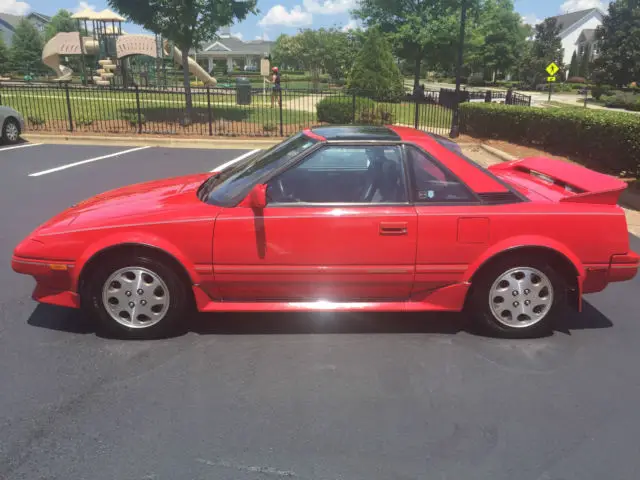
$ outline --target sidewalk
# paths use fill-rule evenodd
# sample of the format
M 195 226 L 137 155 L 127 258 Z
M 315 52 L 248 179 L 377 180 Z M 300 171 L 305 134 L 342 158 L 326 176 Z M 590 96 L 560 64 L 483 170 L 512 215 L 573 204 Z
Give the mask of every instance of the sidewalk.
M 516 159 L 514 157 L 492 147 L 479 144 L 465 144 L 460 146 L 464 154 L 471 159 L 486 168 L 491 165 L 499 163 L 503 161 Z M 635 235 L 640 236 L 640 211 L 635 210 L 621 206 L 625 212 L 629 231 Z

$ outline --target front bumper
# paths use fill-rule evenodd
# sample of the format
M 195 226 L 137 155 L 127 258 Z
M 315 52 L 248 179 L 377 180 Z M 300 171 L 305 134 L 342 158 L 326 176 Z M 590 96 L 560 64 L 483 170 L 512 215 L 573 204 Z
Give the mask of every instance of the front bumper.
M 72 282 L 73 272 L 75 265 L 72 263 L 64 261 L 56 261 L 21 257 L 13 255 L 11 264 L 13 270 L 17 273 L 33 276 L 37 283 L 32 295 L 33 299 L 39 302 L 68 307 L 77 308 L 80 306 L 79 295 L 72 291 Z

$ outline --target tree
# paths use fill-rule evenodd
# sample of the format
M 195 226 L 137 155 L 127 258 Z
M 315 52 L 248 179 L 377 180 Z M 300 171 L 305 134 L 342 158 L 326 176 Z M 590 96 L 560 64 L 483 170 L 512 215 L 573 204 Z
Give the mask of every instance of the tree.
M 68 32 L 79 31 L 75 20 L 71 18 L 71 13 L 64 9 L 60 9 L 51 19 L 49 23 L 46 25 L 45 32 L 45 41 L 48 41 L 58 33 L 63 32 Z
M 578 76 L 586 78 L 590 75 L 591 52 L 591 47 L 587 44 L 581 57 L 578 72 Z
M 596 30 L 596 39 L 598 47 L 598 57 L 595 63 L 597 68 L 603 73 L 602 79 L 617 85 L 624 85 L 640 79 L 640 2 L 629 0 L 617 0 L 609 4 L 608 13 L 604 18 L 602 25 Z
M 353 12 L 356 17 L 361 19 L 366 27 L 378 27 L 388 38 L 397 56 L 414 63 L 414 88 L 419 84 L 422 61 L 430 56 L 433 63 L 448 62 L 457 43 L 457 30 L 451 27 L 457 23 L 456 17 L 459 17 L 460 0 L 412 0 L 408 1 L 388 0 L 361 0 L 358 9 Z M 467 0 L 470 12 L 475 9 L 478 0 Z
M 579 76 L 579 66 L 577 57 L 577 53 L 574 49 L 574 51 L 572 55 L 571 61 L 569 69 L 568 77 L 574 77 Z
M 557 24 L 556 19 L 552 17 L 545 20 L 535 26 L 535 37 L 528 52 L 522 58 L 522 62 L 520 68 L 520 73 L 521 79 L 526 81 L 531 85 L 537 84 L 542 78 L 547 76 L 545 69 L 549 63 L 554 62 L 563 70 L 564 64 L 562 63 L 563 51 L 561 40 L 559 36 L 560 28 Z
M 480 38 L 477 49 L 477 56 L 482 66 L 490 72 L 495 79 L 496 72 L 505 72 L 516 67 L 526 40 L 526 31 L 521 28 L 521 16 L 514 11 L 514 5 L 512 0 L 486 0 L 482 6 L 478 20 L 477 33 Z
M 37 29 L 27 20 L 23 17 L 17 25 L 12 38 L 12 43 L 10 57 L 13 69 L 24 74 L 40 72 L 44 69 L 41 60 L 43 45 L 42 39 Z
M 0 74 L 7 72 L 9 69 L 9 51 L 3 39 L 3 35 L 0 35 Z
M 404 93 L 403 77 L 393 57 L 390 45 L 378 29 L 374 27 L 368 30 L 365 42 L 356 57 L 353 67 L 348 75 L 347 87 L 366 97 L 381 101 L 394 101 L 400 99 Z
M 250 13 L 256 13 L 256 0 L 108 0 L 109 5 L 114 8 L 134 22 L 155 33 L 173 42 L 181 50 L 185 94 L 186 112 L 185 123 L 190 123 L 192 107 L 192 100 L 188 64 L 188 56 L 190 49 L 202 42 L 215 38 L 217 31 L 221 28 L 227 26 L 236 21 L 241 21 Z

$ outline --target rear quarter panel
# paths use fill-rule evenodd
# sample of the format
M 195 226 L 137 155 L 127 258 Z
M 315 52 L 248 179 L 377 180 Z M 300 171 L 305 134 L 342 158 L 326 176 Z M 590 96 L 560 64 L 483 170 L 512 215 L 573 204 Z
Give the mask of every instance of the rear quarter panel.
M 468 281 L 481 265 L 503 251 L 525 246 L 540 246 L 553 249 L 565 255 L 574 265 L 582 277 L 586 267 L 608 265 L 611 255 L 618 253 L 627 253 L 629 246 L 625 214 L 619 207 L 603 205 L 561 204 L 527 202 L 518 204 L 489 206 L 417 206 L 419 218 L 416 285 L 417 289 L 433 288 L 455 281 Z M 474 233 L 473 228 L 483 230 Z

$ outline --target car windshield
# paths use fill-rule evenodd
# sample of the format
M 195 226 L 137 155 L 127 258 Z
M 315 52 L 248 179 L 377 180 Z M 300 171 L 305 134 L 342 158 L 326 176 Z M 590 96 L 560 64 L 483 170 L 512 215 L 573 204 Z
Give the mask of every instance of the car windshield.
M 281 143 L 265 151 L 249 157 L 244 161 L 232 166 L 209 178 L 201 187 L 199 193 L 200 199 L 214 205 L 231 206 L 236 204 L 245 197 L 258 180 L 269 173 L 276 170 L 293 158 L 315 145 L 317 141 L 301 133 L 293 136 Z

